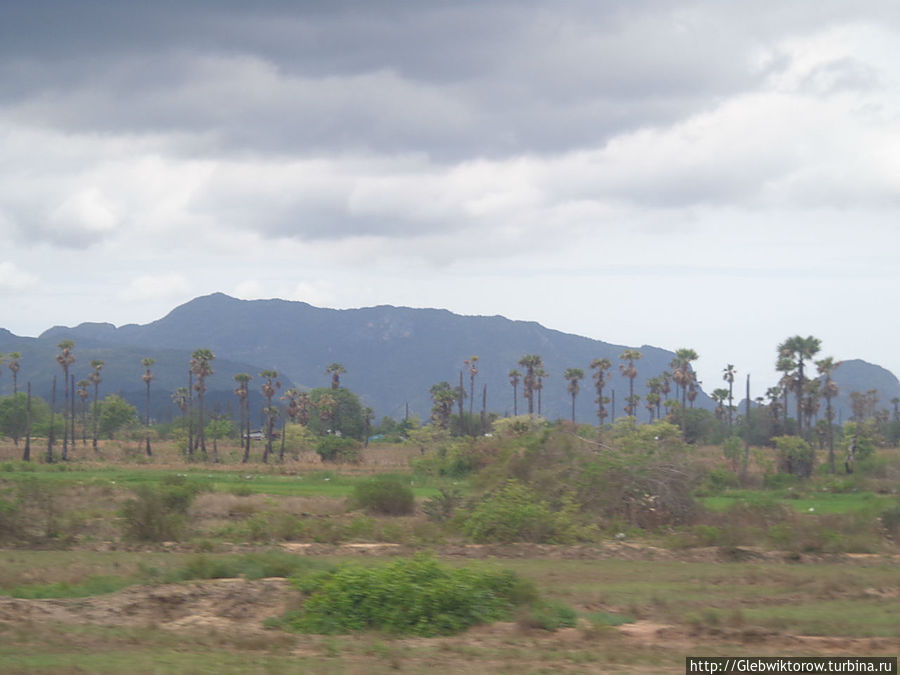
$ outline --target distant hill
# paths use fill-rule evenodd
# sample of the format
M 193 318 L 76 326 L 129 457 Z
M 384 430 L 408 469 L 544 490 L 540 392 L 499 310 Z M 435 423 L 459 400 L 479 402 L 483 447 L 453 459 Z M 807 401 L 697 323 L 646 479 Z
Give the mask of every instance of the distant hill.
M 500 316 L 460 316 L 445 310 L 384 306 L 345 310 L 322 309 L 305 303 L 280 300 L 240 300 L 218 293 L 194 299 L 153 323 L 118 327 L 103 323 L 85 323 L 73 328 L 55 326 L 36 338 L 19 338 L 7 332 L 0 334 L 0 352 L 23 352 L 21 381 L 31 378 L 40 392 L 48 390 L 50 378 L 60 370 L 54 361 L 57 343 L 65 337 L 76 341 L 76 378 L 87 375 L 92 357 L 105 360 L 103 392 L 121 392 L 137 402 L 142 391 L 140 359 L 146 356 L 156 358 L 154 389 L 156 400 L 168 406 L 167 394 L 185 383 L 189 352 L 202 346 L 216 353 L 216 373 L 209 381 L 210 399 L 233 400 L 233 374 L 244 371 L 256 376 L 261 369 L 275 368 L 289 381 L 307 389 L 330 384 L 324 369 L 332 362 L 341 362 L 348 371 L 341 381 L 374 409 L 377 416 L 403 417 L 407 403 L 411 414 L 427 419 L 430 409 L 429 388 L 443 379 L 456 386 L 464 360 L 473 354 L 480 357 L 474 409 L 480 410 L 482 386 L 487 383 L 487 409 L 503 414 L 513 412 L 513 393 L 507 374 L 525 353 L 541 354 L 549 375 L 542 394 L 545 417 L 569 417 L 571 400 L 561 373 L 570 366 L 584 369 L 585 375 L 575 413 L 581 422 L 596 422 L 594 393 L 589 364 L 594 358 L 610 358 L 615 370 L 605 394 L 616 393 L 616 416 L 621 416 L 629 381 L 618 373 L 619 356 L 627 347 L 555 331 L 533 322 L 513 321 Z M 664 371 L 673 357 L 673 352 L 644 344 L 634 391 L 643 396 L 645 380 Z M 0 380 L 1 391 L 12 390 L 8 372 Z M 695 405 L 711 408 L 711 401 L 702 393 Z M 519 386 L 519 412 L 526 410 Z M 258 377 L 250 386 L 258 389 Z M 642 408 L 640 419 L 648 417 Z
M 891 399 L 900 396 L 900 382 L 894 374 L 879 366 L 857 359 L 851 359 L 842 362 L 840 366 L 834 371 L 833 378 L 835 382 L 839 387 L 839 394 L 833 404 L 836 410 L 837 420 L 847 421 L 852 414 L 850 393 L 854 391 L 863 393 L 874 388 L 878 393 L 878 409 L 886 409 L 893 410 Z
M 240 300 L 218 293 L 190 300 L 151 324 L 116 326 L 106 323 L 85 323 L 73 328 L 55 326 L 36 338 L 18 337 L 0 328 L 0 353 L 22 352 L 20 386 L 30 379 L 37 394 L 48 396 L 52 377 L 61 373 L 55 361 L 58 341 L 68 338 L 76 342 L 75 378 L 87 377 L 91 359 L 104 359 L 102 393 L 120 393 L 143 409 L 142 357 L 154 357 L 153 416 L 163 421 L 177 414 L 168 396 L 176 387 L 186 385 L 188 359 L 194 348 L 209 348 L 216 354 L 215 373 L 209 380 L 209 399 L 227 411 L 236 409 L 233 375 L 241 371 L 252 374 L 253 409 L 260 409 L 259 371 L 272 368 L 281 372 L 283 389 L 293 385 L 303 388 L 330 386 L 325 367 L 338 360 L 348 370 L 341 380 L 380 416 L 403 417 L 407 403 L 411 414 L 427 419 L 431 407 L 429 388 L 442 380 L 456 386 L 465 358 L 479 355 L 474 408 L 480 410 L 482 386 L 487 383 L 487 409 L 505 415 L 513 412 L 513 393 L 507 374 L 524 354 L 540 354 L 550 375 L 542 393 L 544 415 L 552 419 L 570 416 L 570 400 L 562 374 L 570 366 L 586 371 L 575 411 L 580 422 L 596 422 L 593 384 L 589 364 L 594 358 L 609 358 L 615 369 L 605 394 L 616 393 L 616 415 L 621 417 L 629 382 L 618 373 L 619 356 L 627 347 L 552 330 L 533 322 L 513 321 L 500 316 L 461 316 L 445 310 L 383 306 L 344 310 L 318 308 L 302 302 L 278 300 Z M 900 383 L 891 372 L 860 360 L 846 360 L 834 373 L 841 392 L 836 402 L 839 419 L 847 420 L 851 413 L 849 392 L 878 389 L 881 408 L 891 408 L 890 399 L 900 395 Z M 643 344 L 634 390 L 644 396 L 646 380 L 668 369 L 674 352 Z M 0 377 L 0 393 L 11 393 L 12 377 L 5 366 Z M 694 405 L 712 409 L 710 399 L 702 393 Z M 518 394 L 519 412 L 527 410 L 520 385 Z M 647 411 L 642 407 L 638 419 L 647 420 Z

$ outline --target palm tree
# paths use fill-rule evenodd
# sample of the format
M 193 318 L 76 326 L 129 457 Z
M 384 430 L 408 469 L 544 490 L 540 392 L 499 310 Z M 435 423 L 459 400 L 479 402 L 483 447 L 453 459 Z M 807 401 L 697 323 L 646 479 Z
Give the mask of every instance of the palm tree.
M 733 426 L 733 385 L 736 373 L 737 372 L 733 364 L 727 364 L 726 368 L 723 371 L 723 380 L 728 383 L 728 418 L 729 430 L 731 430 Z
M 654 419 L 654 414 L 658 414 L 661 398 L 660 393 L 651 391 L 645 395 L 645 407 L 649 412 L 649 422 L 652 423 Z
M 57 344 L 60 351 L 56 358 L 63 371 L 64 377 L 64 432 L 62 456 L 63 461 L 67 460 L 67 456 L 70 420 L 69 401 L 69 368 L 76 360 L 72 351 L 75 345 L 74 341 L 66 339 Z
M 605 407 L 605 400 L 603 396 L 603 391 L 605 386 L 608 382 L 609 374 L 612 364 L 610 360 L 606 358 L 595 358 L 590 362 L 590 367 L 594 372 L 592 377 L 597 395 L 595 401 L 598 405 L 597 413 L 599 426 L 602 426 L 607 415 L 607 411 Z
M 172 393 L 171 398 L 174 404 L 178 407 L 182 414 L 182 421 L 186 417 L 189 411 L 189 404 L 190 392 L 188 388 L 183 386 L 179 387 Z M 191 456 L 193 451 L 192 442 L 191 438 L 189 436 L 187 449 L 188 455 Z
M 627 349 L 618 357 L 625 362 L 619 365 L 620 373 L 629 379 L 629 393 L 627 410 L 629 415 L 635 417 L 636 422 L 637 400 L 634 394 L 634 380 L 638 373 L 634 363 L 643 357 L 640 351 L 632 349 Z
M 145 452 L 147 456 L 152 456 L 150 436 L 150 384 L 154 377 L 150 369 L 155 362 L 155 359 L 148 357 L 141 359 L 141 363 L 145 370 L 142 379 L 146 386 L 146 427 L 147 427 Z
M 339 404 L 337 399 L 329 393 L 325 393 L 318 398 L 317 405 L 319 418 L 324 422 L 329 422 L 329 432 L 334 434 L 334 420 Z
M 473 414 L 474 390 L 474 384 L 475 378 L 478 373 L 477 363 L 479 360 L 479 356 L 475 355 L 468 357 L 470 358 L 463 361 L 469 374 L 470 384 L 470 402 L 469 411 L 470 419 Z
M 266 422 L 266 446 L 263 456 L 263 462 L 267 462 L 268 457 L 272 450 L 272 438 L 274 431 L 274 422 L 277 415 L 277 410 L 271 402 L 277 390 L 281 385 L 280 381 L 277 381 L 278 375 L 278 371 L 272 369 L 260 371 L 260 376 L 266 380 L 261 386 L 261 390 L 266 399 L 266 407 L 264 411 Z
M 700 358 L 696 351 L 690 348 L 681 348 L 676 351 L 675 356 L 669 364 L 673 369 L 672 378 L 681 391 L 681 402 L 680 406 L 682 433 L 685 429 L 687 402 L 687 394 L 690 383 L 695 379 L 693 373 L 692 362 Z
M 13 395 L 17 394 L 17 375 L 20 369 L 20 364 L 21 354 L 18 352 L 12 352 L 7 355 L 8 363 L 8 367 L 12 374 L 13 380 Z
M 890 400 L 893 406 L 893 422 L 900 422 L 900 397 L 894 397 Z
M 83 446 L 86 446 L 86 431 L 87 421 L 86 417 L 87 413 L 87 400 L 90 396 L 89 391 L 90 382 L 86 379 L 82 379 L 75 384 L 78 388 L 77 394 L 81 401 L 81 405 L 82 409 L 81 413 L 82 433 Z
M 798 335 L 787 339 L 777 347 L 779 358 L 779 367 L 782 359 L 789 359 L 796 370 L 796 379 L 794 383 L 795 388 L 797 405 L 798 436 L 803 436 L 803 415 L 802 402 L 805 382 L 804 371 L 805 361 L 814 357 L 820 351 L 821 341 L 813 336 L 803 337 Z
M 575 425 L 575 411 L 576 397 L 580 390 L 579 382 L 584 376 L 584 370 L 577 368 L 569 368 L 564 372 L 563 377 L 568 382 L 567 389 L 572 398 L 571 422 Z
M 537 392 L 538 408 L 538 416 L 542 416 L 542 398 L 543 380 L 545 377 L 549 377 L 549 373 L 544 369 L 543 364 L 535 369 L 535 381 L 534 388 Z
M 662 400 L 661 390 L 662 386 L 662 376 L 649 378 L 646 382 L 646 386 L 649 392 L 645 397 L 645 401 L 653 405 L 653 408 L 649 405 L 644 406 L 650 410 L 650 422 L 653 422 L 655 412 L 657 419 L 660 415 L 660 407 Z
M 239 373 L 234 376 L 234 379 L 238 384 L 234 391 L 235 395 L 239 397 L 240 417 L 240 436 L 243 449 L 242 463 L 246 463 L 249 461 L 250 443 L 250 432 L 249 409 L 248 403 L 249 395 L 248 383 L 252 379 L 251 375 L 244 373 Z
M 815 362 L 818 374 L 824 378 L 824 383 L 822 387 L 822 394 L 825 398 L 826 404 L 827 433 L 829 446 L 829 473 L 835 474 L 835 464 L 833 430 L 833 422 L 835 415 L 832 406 L 832 399 L 839 393 L 839 388 L 832 378 L 832 374 L 835 369 L 841 365 L 841 362 L 835 362 L 833 357 L 827 357 Z
M 201 348 L 194 351 L 191 356 L 190 362 L 190 372 L 196 378 L 192 387 L 198 394 L 199 413 L 198 420 L 198 438 L 199 446 L 203 459 L 207 458 L 206 442 L 204 423 L 204 398 L 206 390 L 206 378 L 214 374 L 211 363 L 216 357 L 210 349 Z
M 101 371 L 104 365 L 104 361 L 95 359 L 90 362 L 90 365 L 93 370 L 87 378 L 93 386 L 94 392 L 93 400 L 92 425 L 92 447 L 96 453 L 98 450 L 98 434 L 99 412 L 98 404 L 99 392 L 99 385 L 102 381 Z
M 717 388 L 709 395 L 717 405 L 714 412 L 716 419 L 722 421 L 725 416 L 724 402 L 729 399 L 729 389 Z
M 345 368 L 342 364 L 336 362 L 331 364 L 326 368 L 325 373 L 332 376 L 331 388 L 335 390 L 340 388 L 340 375 L 347 372 Z
M 521 374 L 519 370 L 515 369 L 511 369 L 508 374 L 509 380 L 514 392 L 514 416 L 517 416 L 517 388 L 521 378 Z
M 544 366 L 540 355 L 529 354 L 524 356 L 519 360 L 518 365 L 526 369 L 523 381 L 524 396 L 528 402 L 528 411 L 529 415 L 534 415 L 534 394 L 536 382 L 536 371 Z

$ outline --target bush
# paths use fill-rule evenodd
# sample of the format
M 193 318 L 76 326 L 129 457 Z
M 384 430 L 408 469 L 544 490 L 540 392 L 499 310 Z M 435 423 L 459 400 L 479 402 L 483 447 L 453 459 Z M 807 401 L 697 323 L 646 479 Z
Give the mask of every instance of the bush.
M 507 543 L 522 541 L 541 543 L 564 543 L 574 539 L 574 526 L 568 514 L 553 512 L 545 501 L 541 500 L 533 490 L 511 479 L 497 492 L 487 495 L 484 500 L 475 507 L 463 524 L 464 533 L 478 543 L 492 542 Z
M 774 439 L 778 455 L 778 465 L 780 471 L 803 478 L 808 478 L 812 473 L 815 455 L 814 450 L 805 440 L 795 436 L 779 436 Z
M 518 625 L 525 628 L 533 628 L 551 631 L 566 627 L 575 627 L 577 622 L 577 615 L 572 608 L 558 601 L 540 600 L 524 608 L 518 613 L 517 620 Z
M 880 515 L 882 525 L 889 535 L 893 537 L 900 537 L 900 502 L 898 504 L 882 512 Z
M 371 568 L 365 568 L 355 564 L 342 565 L 335 571 L 295 581 L 306 596 L 302 610 L 285 617 L 284 626 L 298 631 L 316 633 L 343 633 L 360 630 L 382 630 L 400 634 L 427 636 L 455 634 L 473 625 L 506 619 L 515 607 L 537 600 L 532 586 L 509 571 L 495 571 L 475 567 L 453 568 L 439 564 L 430 557 L 418 556 L 411 559 L 401 559 L 388 565 Z
M 434 522 L 442 522 L 451 518 L 454 514 L 456 509 L 462 501 L 462 496 L 460 491 L 456 489 L 439 488 L 439 494 L 427 500 L 423 505 L 423 509 L 428 519 Z
M 355 486 L 352 502 L 356 508 L 361 508 L 371 513 L 376 513 L 386 515 L 407 515 L 413 513 L 415 502 L 413 493 L 409 485 L 398 478 L 392 477 L 377 477 L 360 483 Z
M 323 461 L 332 462 L 337 462 L 354 463 L 359 461 L 360 449 L 359 443 L 349 438 L 345 438 L 333 435 L 329 435 L 320 439 L 316 447 L 316 451 Z
M 135 489 L 136 498 L 126 502 L 122 508 L 125 536 L 131 539 L 147 541 L 179 540 L 187 524 L 186 512 L 200 489 L 195 485 L 191 484 L 182 476 L 173 475 L 165 478 L 158 487 L 143 485 Z

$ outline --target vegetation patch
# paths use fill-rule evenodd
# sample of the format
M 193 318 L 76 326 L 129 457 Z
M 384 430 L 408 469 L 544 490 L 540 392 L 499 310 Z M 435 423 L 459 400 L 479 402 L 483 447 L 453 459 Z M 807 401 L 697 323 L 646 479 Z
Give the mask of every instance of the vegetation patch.
M 280 624 L 291 630 L 314 633 L 344 633 L 363 630 L 381 630 L 393 633 L 426 636 L 455 634 L 472 626 L 510 618 L 513 609 L 534 603 L 537 599 L 535 588 L 510 571 L 497 571 L 475 566 L 456 568 L 442 565 L 426 555 L 408 559 L 400 559 L 388 565 L 368 568 L 355 564 L 344 565 L 331 572 L 301 579 L 295 583 L 305 594 L 303 609 L 284 616 Z

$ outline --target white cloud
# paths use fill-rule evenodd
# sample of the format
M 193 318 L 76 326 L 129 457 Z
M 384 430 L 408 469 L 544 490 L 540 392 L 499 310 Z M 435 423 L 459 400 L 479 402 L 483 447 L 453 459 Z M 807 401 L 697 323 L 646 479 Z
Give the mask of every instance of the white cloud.
M 143 275 L 134 279 L 117 294 L 120 299 L 128 301 L 137 301 L 156 300 L 181 297 L 190 291 L 190 284 L 183 275 L 176 273 L 165 273 L 156 275 Z
M 31 288 L 36 286 L 38 282 L 38 277 L 28 272 L 21 270 L 14 262 L 4 261 L 0 263 L 0 293 L 13 293 Z

